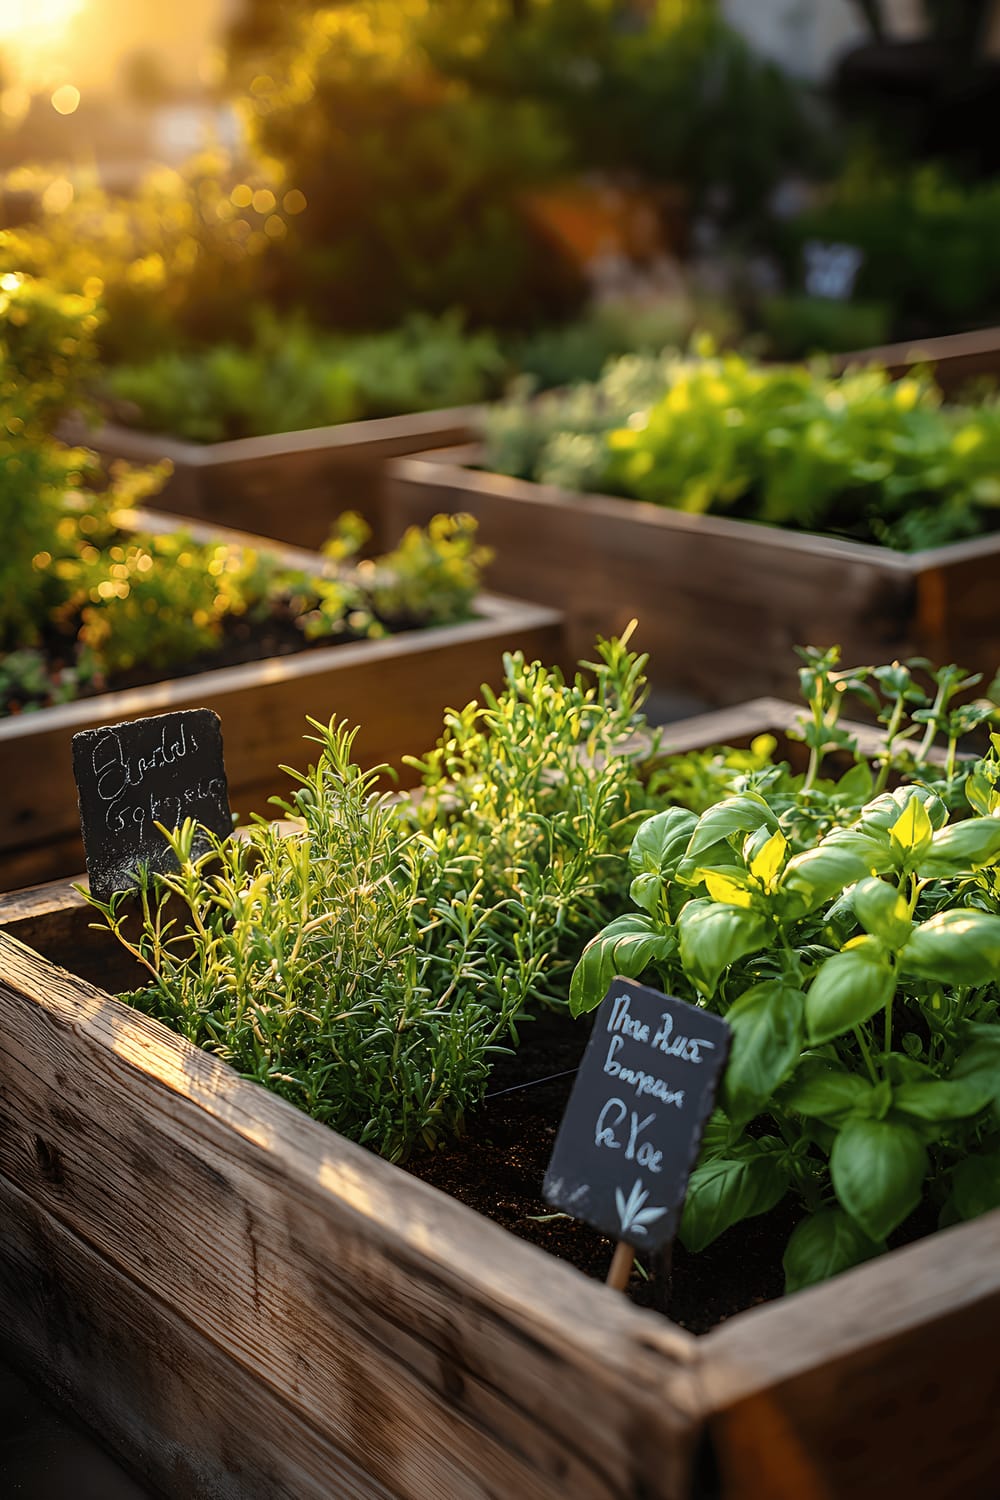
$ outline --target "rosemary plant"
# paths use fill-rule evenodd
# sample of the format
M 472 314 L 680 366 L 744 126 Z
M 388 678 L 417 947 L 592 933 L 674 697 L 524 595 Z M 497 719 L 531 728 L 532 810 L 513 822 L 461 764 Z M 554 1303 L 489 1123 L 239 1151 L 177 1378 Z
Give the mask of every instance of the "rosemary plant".
M 481 1099 L 495 1054 L 517 1043 L 519 1022 L 538 1004 L 565 1001 L 570 973 L 586 939 L 624 902 L 628 883 L 626 855 L 636 819 L 650 804 L 637 766 L 650 749 L 641 714 L 644 660 L 618 641 L 600 644 L 600 661 L 571 681 L 516 654 L 505 658 L 505 691 L 450 715 L 440 745 L 420 764 L 426 789 L 421 800 L 379 793 L 378 775 L 351 764 L 352 731 L 313 721 L 320 752 L 284 808 L 302 819 L 301 832 L 258 821 L 244 839 L 212 840 L 208 853 L 195 858 L 191 823 L 169 834 L 179 867 L 172 875 L 141 874 L 138 901 L 123 895 L 95 905 L 149 974 L 149 985 L 125 998 L 324 1122 L 394 1160 L 462 1130 L 465 1114 Z

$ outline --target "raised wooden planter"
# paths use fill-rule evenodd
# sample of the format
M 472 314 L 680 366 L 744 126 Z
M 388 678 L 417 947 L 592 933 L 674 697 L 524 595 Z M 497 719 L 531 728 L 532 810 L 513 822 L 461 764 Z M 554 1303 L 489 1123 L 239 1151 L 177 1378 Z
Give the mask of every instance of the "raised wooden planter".
M 933 365 L 937 382 L 949 397 L 959 396 L 969 382 L 985 377 L 1000 378 L 1000 328 L 989 328 L 960 334 L 892 344 L 837 356 L 832 361 L 834 369 L 843 370 L 849 366 L 875 364 L 886 368 L 893 377 L 900 377 L 918 365 Z
M 71 737 L 78 731 L 181 709 L 208 707 L 221 716 L 232 807 L 244 819 L 252 812 L 269 813 L 268 798 L 294 790 L 291 780 L 276 768 L 283 763 L 304 768 L 316 752 L 305 740 L 308 716 L 361 725 L 354 753 L 365 765 L 400 764 L 402 755 L 430 748 L 441 732 L 443 710 L 470 702 L 484 682 L 501 684 L 503 651 L 521 648 L 529 658 L 562 659 L 561 620 L 551 609 L 482 593 L 474 603 L 475 619 L 465 623 L 410 632 L 381 640 L 313 648 L 299 653 L 199 673 L 0 719 L 0 761 L 5 790 L 0 802 L 0 891 L 50 879 L 80 869 L 83 857 L 70 751 Z M 231 539 L 274 551 L 273 542 L 196 525 L 188 528 L 199 538 Z M 177 520 L 138 512 L 134 517 L 145 529 L 174 529 Z M 278 548 L 295 565 L 316 571 L 322 564 L 316 555 Z
M 109 423 L 92 432 L 77 422 L 66 424 L 61 435 L 96 451 L 107 463 L 119 459 L 144 466 L 168 458 L 174 470 L 156 500 L 162 510 L 272 537 L 297 546 L 316 549 L 327 539 L 334 521 L 345 510 L 360 511 L 373 529 L 372 549 L 383 551 L 380 502 L 383 467 L 389 458 L 444 444 L 467 441 L 478 434 L 477 409 L 467 407 L 350 423 L 234 441 L 202 445 Z
M 388 1500 L 565 1500 L 805 1500 L 964 1499 L 992 1494 L 1000 1461 L 1000 1213 L 943 1233 L 783 1301 L 743 1313 L 698 1340 L 310 1120 L 80 977 L 128 983 L 114 939 L 85 931 L 90 912 L 66 885 L 0 898 L 0 1351 L 66 1402 L 140 1476 L 166 1496 L 196 1500 Z M 672 729 L 676 748 L 743 740 L 788 727 L 788 707 L 770 702 Z
M 388 468 L 384 514 L 390 536 L 443 510 L 464 510 L 478 518 L 480 539 L 496 553 L 487 575 L 491 587 L 558 607 L 566 613 L 569 651 L 585 656 L 596 633 L 617 633 L 635 616 L 640 622 L 635 642 L 650 655 L 653 682 L 711 703 L 732 703 L 756 694 L 793 695 L 797 690 L 795 645 L 842 645 L 847 665 L 922 654 L 939 663 L 954 661 L 992 676 L 1000 661 L 1000 536 L 971 540 L 913 554 L 713 516 L 690 515 L 646 502 L 567 491 L 473 469 L 479 451 L 470 446 L 392 461 Z

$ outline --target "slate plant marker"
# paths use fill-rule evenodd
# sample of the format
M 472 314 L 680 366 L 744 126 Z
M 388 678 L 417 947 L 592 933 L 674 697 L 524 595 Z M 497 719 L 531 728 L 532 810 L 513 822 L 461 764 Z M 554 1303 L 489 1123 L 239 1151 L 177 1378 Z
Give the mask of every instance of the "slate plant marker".
M 731 1035 L 729 1025 L 717 1015 L 617 976 L 597 1011 L 593 1029 L 562 1120 L 543 1185 L 544 1200 L 618 1241 L 607 1284 L 625 1288 L 637 1248 L 650 1257 L 668 1248 L 677 1232 L 688 1182 L 728 1059 Z
M 221 837 L 230 835 L 232 827 L 219 717 L 209 709 L 186 710 L 76 733 L 73 738 L 73 763 L 91 893 L 101 900 L 137 886 L 136 869 L 143 862 L 156 872 L 177 868 L 172 852 L 156 824 L 175 829 L 189 817 Z

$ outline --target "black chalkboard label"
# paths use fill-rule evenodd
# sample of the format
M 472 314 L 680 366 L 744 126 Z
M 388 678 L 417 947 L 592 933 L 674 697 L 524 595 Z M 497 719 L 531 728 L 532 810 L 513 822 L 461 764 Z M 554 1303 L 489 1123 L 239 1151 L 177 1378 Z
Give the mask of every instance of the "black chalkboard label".
M 559 1131 L 542 1190 L 547 1203 L 638 1249 L 655 1252 L 675 1237 L 687 1185 L 729 1053 L 730 1030 L 724 1019 L 621 977 L 614 979 L 598 1013 Z
M 189 817 L 223 838 L 232 831 L 219 716 L 208 709 L 187 710 L 78 733 L 73 738 L 73 760 L 90 889 L 101 900 L 137 884 L 135 872 L 140 862 L 159 872 L 177 867 L 173 856 L 156 823 L 174 830 Z M 195 848 L 204 852 L 204 839 Z

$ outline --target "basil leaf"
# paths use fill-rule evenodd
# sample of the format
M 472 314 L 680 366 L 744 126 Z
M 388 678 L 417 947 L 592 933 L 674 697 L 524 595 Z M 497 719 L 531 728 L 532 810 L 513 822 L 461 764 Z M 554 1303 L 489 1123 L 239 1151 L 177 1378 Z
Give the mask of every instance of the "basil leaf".
M 1000 975 L 1000 916 L 966 908 L 947 910 L 915 928 L 909 940 L 899 953 L 899 963 L 906 972 L 950 985 L 982 985 Z
M 763 800 L 755 796 L 745 795 L 727 798 L 702 814 L 692 835 L 685 856 L 687 861 L 695 860 L 700 853 L 737 833 L 749 833 L 762 826 L 766 826 L 773 830 L 778 827 L 777 818 Z
M 885 1243 L 871 1240 L 856 1221 L 838 1207 L 820 1209 L 797 1226 L 790 1238 L 783 1257 L 786 1294 L 826 1280 L 885 1251 Z
M 695 814 L 685 809 L 671 808 L 646 819 L 639 827 L 632 841 L 629 856 L 630 869 L 639 874 L 651 874 L 666 878 L 672 875 L 684 853 L 698 820 Z
M 867 1020 L 887 1004 L 895 990 L 895 975 L 878 947 L 863 946 L 860 941 L 858 946 L 847 949 L 827 960 L 818 971 L 807 993 L 805 1010 L 807 1031 L 811 1043 L 815 1045 L 831 1040 Z
M 573 974 L 570 987 L 569 1006 L 571 1014 L 576 1017 L 595 1009 L 602 1001 L 613 978 L 619 973 L 629 978 L 639 978 L 654 961 L 669 958 L 676 948 L 676 939 L 673 931 L 663 932 L 655 928 L 649 916 L 631 913 L 614 920 L 587 945 Z
M 804 993 L 778 980 L 757 984 L 738 999 L 725 1016 L 732 1030 L 732 1048 L 723 1084 L 724 1106 L 734 1124 L 743 1125 L 759 1113 L 779 1086 L 790 1074 L 799 1058 L 802 1046 Z
M 972 1219 L 1000 1207 L 1000 1149 L 967 1157 L 958 1164 L 952 1176 L 952 1198 L 959 1216 L 965 1220 Z
M 945 828 L 934 834 L 931 844 L 920 862 L 920 875 L 927 877 L 946 876 L 962 870 L 971 870 L 994 862 L 1000 855 L 1000 816 L 969 819 Z
M 679 1233 L 680 1238 L 686 1249 L 692 1252 L 703 1250 L 728 1228 L 744 1219 L 767 1212 L 781 1200 L 789 1184 L 788 1168 L 772 1151 L 739 1158 L 718 1158 L 696 1167 L 690 1178 Z
M 793 857 L 787 864 L 777 887 L 783 893 L 797 898 L 796 905 L 799 913 L 804 915 L 827 903 L 842 892 L 846 886 L 852 884 L 868 873 L 868 868 L 861 857 L 851 849 L 824 842 L 818 846 Z
M 706 900 L 692 900 L 684 907 L 678 919 L 681 960 L 686 971 L 707 995 L 714 992 L 720 974 L 738 959 L 765 946 L 771 929 L 766 918 L 755 912 Z
M 822 1119 L 837 1125 L 871 1093 L 871 1086 L 868 1081 L 820 1058 L 804 1058 L 792 1081 L 782 1093 L 782 1105 L 807 1117 Z
M 991 1101 L 995 1087 L 981 1078 L 937 1079 L 906 1082 L 895 1089 L 893 1095 L 893 1108 L 927 1121 L 947 1121 L 967 1118 L 981 1112 Z
M 894 885 L 875 877 L 867 877 L 857 883 L 852 894 L 852 903 L 856 916 L 868 933 L 881 939 L 891 948 L 896 949 L 906 941 L 912 929 L 912 922 L 906 902 Z
M 885 1239 L 919 1204 L 928 1164 L 927 1153 L 918 1135 L 908 1126 L 893 1120 L 851 1118 L 838 1132 L 830 1157 L 831 1175 L 838 1200 L 869 1238 L 877 1241 Z

